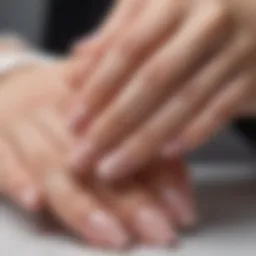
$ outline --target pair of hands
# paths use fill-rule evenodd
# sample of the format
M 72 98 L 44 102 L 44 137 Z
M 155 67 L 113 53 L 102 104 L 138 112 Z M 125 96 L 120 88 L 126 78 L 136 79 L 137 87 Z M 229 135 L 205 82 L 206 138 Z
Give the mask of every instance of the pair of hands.
M 79 43 L 75 48 L 76 54 L 87 58 L 81 71 L 81 80 L 84 85 L 70 116 L 70 126 L 78 133 L 87 127 L 82 140 L 70 156 L 70 165 L 75 169 L 89 170 L 93 166 L 98 177 L 105 179 L 115 179 L 137 171 L 159 153 L 168 157 L 189 151 L 198 146 L 227 121 L 247 110 L 255 99 L 256 37 L 256 4 L 254 0 L 157 0 L 119 0 L 104 24 L 94 36 Z M 255 111 L 255 103 L 252 106 Z
M 57 218 L 64 225 L 91 244 L 116 248 L 124 248 L 133 239 L 138 242 L 157 245 L 174 244 L 177 240 L 177 230 L 183 228 L 194 225 L 195 217 L 189 179 L 186 169 L 180 160 L 168 161 L 155 161 L 146 167 L 142 175 L 127 180 L 117 186 L 109 186 L 94 179 L 78 180 L 74 179 L 72 172 L 65 164 L 65 160 L 68 153 L 74 146 L 79 138 L 72 135 L 71 131 L 66 127 L 66 114 L 79 90 L 69 80 L 80 65 L 80 61 L 70 59 L 44 66 L 33 66 L 15 70 L 0 81 L 0 151 L 1 155 L 0 182 L 0 188 L 2 193 L 29 211 L 38 211 L 44 207 L 50 210 Z

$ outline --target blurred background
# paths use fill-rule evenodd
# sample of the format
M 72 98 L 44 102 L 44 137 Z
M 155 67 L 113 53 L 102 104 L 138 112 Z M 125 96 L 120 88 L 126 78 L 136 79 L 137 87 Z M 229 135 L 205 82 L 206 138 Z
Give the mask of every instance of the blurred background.
M 102 20 L 114 1 L 110 0 L 46 0 L 0 0 L 0 32 L 15 32 L 22 35 L 29 40 L 46 51 L 63 53 L 67 53 L 72 42 L 80 37 L 93 31 Z M 216 138 L 200 149 L 196 152 L 192 154 L 191 159 L 194 162 L 204 162 L 219 163 L 232 161 L 236 163 L 252 162 L 254 157 L 252 144 L 255 140 L 253 123 L 245 121 L 235 123 L 231 128 L 227 129 L 216 136 Z

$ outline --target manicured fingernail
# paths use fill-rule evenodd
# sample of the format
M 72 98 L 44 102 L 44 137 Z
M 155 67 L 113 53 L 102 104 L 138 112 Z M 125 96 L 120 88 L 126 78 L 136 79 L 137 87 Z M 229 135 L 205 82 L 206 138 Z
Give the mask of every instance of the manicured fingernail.
M 85 127 L 88 122 L 89 118 L 88 112 L 86 107 L 83 105 L 78 105 L 75 110 L 73 110 L 69 118 L 69 120 L 68 127 L 73 131 L 79 131 Z
M 144 206 L 137 212 L 136 219 L 137 226 L 144 235 L 148 241 L 148 242 L 159 245 L 167 245 L 171 243 L 175 243 L 177 241 L 177 237 L 176 234 L 170 225 L 165 215 L 157 209 L 156 209 L 152 207 L 146 207 Z
M 91 144 L 93 143 L 86 142 L 72 154 L 71 155 L 68 161 L 69 164 L 71 168 L 75 171 L 87 170 L 87 169 L 91 167 L 92 161 L 94 160 L 95 154 L 95 147 Z
M 109 156 L 108 156 L 101 161 L 99 163 L 97 167 L 97 174 L 99 178 L 100 179 L 105 180 L 109 180 L 118 178 L 124 176 L 128 171 L 128 166 L 126 163 L 125 159 L 117 152 L 118 153 L 114 153 Z
M 169 206 L 171 210 L 176 212 L 177 217 L 181 223 L 180 224 L 184 227 L 193 227 L 196 225 L 197 221 L 197 215 L 194 208 L 193 207 L 188 201 L 190 199 L 187 199 L 180 193 L 177 190 L 168 188 L 164 188 L 163 187 L 162 192 L 163 199 Z
M 35 189 L 31 187 L 27 187 L 20 193 L 19 198 L 21 203 L 26 209 L 31 210 L 36 210 L 38 206 L 39 201 L 39 197 L 38 193 Z
M 97 211 L 92 213 L 86 218 L 86 222 L 85 226 L 84 231 L 85 236 L 105 245 L 120 249 L 125 247 L 128 245 L 129 241 L 129 237 L 128 235 L 117 219 L 116 219 L 111 215 L 103 211 Z

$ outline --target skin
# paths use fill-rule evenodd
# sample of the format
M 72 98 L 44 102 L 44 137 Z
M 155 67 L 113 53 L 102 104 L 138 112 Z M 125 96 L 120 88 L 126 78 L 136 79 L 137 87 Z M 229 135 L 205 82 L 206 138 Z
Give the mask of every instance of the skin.
M 159 154 L 168 157 L 188 152 L 202 144 L 222 126 L 250 108 L 254 114 L 255 107 L 248 107 L 255 97 L 256 37 L 256 5 L 254 0 L 192 0 L 169 0 L 157 1 L 153 0 L 135 1 L 124 0 L 117 2 L 108 18 L 88 44 L 82 41 L 73 49 L 78 55 L 82 55 L 90 48 L 95 49 L 84 65 L 83 87 L 82 92 L 78 97 L 69 118 L 70 125 L 74 131 L 80 131 L 87 127 L 82 140 L 70 155 L 69 162 L 71 168 L 87 170 L 94 166 L 97 176 L 106 180 L 121 178 L 141 170 L 152 158 Z
M 71 169 L 64 163 L 68 153 L 75 145 L 80 137 L 73 135 L 66 126 L 65 120 L 69 108 L 79 90 L 72 85 L 73 72 L 76 73 L 80 65 L 80 61 L 75 59 L 69 59 L 46 65 L 34 65 L 15 70 L 1 80 L 0 95 L 0 146 L 1 158 L 0 187 L 3 194 L 30 211 L 38 211 L 44 206 L 56 216 L 58 220 L 76 234 L 92 245 L 121 249 L 129 245 L 132 239 L 140 243 L 156 245 L 174 245 L 177 240 L 177 231 L 182 228 L 194 225 L 196 220 L 189 179 L 185 166 L 179 158 L 173 161 L 155 160 L 145 168 L 144 174 L 132 179 L 128 179 L 113 187 L 103 183 L 92 177 L 86 180 L 81 179 L 75 180 Z

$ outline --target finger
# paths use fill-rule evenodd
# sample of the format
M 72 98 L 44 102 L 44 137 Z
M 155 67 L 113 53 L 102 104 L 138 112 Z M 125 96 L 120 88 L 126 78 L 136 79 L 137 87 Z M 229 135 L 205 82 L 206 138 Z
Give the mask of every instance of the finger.
M 154 165 L 152 169 L 146 171 L 142 176 L 141 180 L 146 183 L 152 190 L 156 196 L 162 203 L 163 207 L 165 207 L 171 218 L 173 218 L 174 224 L 175 222 L 181 227 L 186 228 L 190 228 L 195 226 L 197 222 L 197 214 L 195 208 L 195 204 L 193 198 L 193 193 L 190 178 L 187 169 L 181 159 L 177 158 L 172 160 L 166 161 L 163 160 L 158 162 Z
M 1 181 L 1 190 L 6 196 L 10 197 L 13 201 L 17 203 L 22 207 L 30 211 L 37 211 L 41 206 L 41 192 L 39 187 L 28 170 L 24 167 L 22 162 L 20 161 L 19 157 L 8 139 L 0 138 L 0 147 L 1 169 L 0 173 Z
M 69 171 L 64 167 L 62 160 L 65 155 L 59 148 L 60 142 L 63 146 L 67 142 L 65 133 L 57 134 L 58 138 L 52 140 L 53 132 L 50 136 L 40 127 L 40 123 L 35 122 L 36 120 L 32 118 L 30 123 L 22 124 L 18 126 L 18 130 L 24 137 L 26 133 L 30 133 L 30 146 L 23 145 L 23 141 L 19 140 L 19 144 L 22 149 L 23 156 L 28 165 L 33 166 L 40 174 L 39 178 L 45 194 L 47 202 L 53 211 L 70 229 L 76 231 L 79 235 L 88 240 L 88 242 L 103 246 L 107 246 L 120 248 L 124 246 L 128 243 L 128 236 L 118 219 L 105 209 L 90 192 L 86 190 L 82 191 L 79 187 L 80 186 L 64 173 Z M 49 113 L 48 109 L 42 109 L 36 112 L 40 120 L 46 122 L 51 122 L 51 127 L 55 124 L 59 122 L 54 112 Z M 42 117 L 51 114 L 50 118 L 47 119 Z M 31 157 L 32 149 L 34 153 Z M 56 127 L 54 132 L 58 131 Z M 49 126 L 45 123 L 45 127 Z
M 71 164 L 74 168 L 84 167 L 90 164 L 95 155 L 107 148 L 117 143 L 129 132 L 140 125 L 152 112 L 156 111 L 169 95 L 179 81 L 195 64 L 205 53 L 203 49 L 208 52 L 210 48 L 206 45 L 211 45 L 214 41 L 219 39 L 218 36 L 213 36 L 213 31 L 220 31 L 223 24 L 224 14 L 220 11 L 213 8 L 214 10 L 201 12 L 197 15 L 192 16 L 174 39 L 167 43 L 156 57 L 152 59 L 146 67 L 141 72 L 140 76 L 135 79 L 121 94 L 117 99 L 93 124 L 78 148 L 70 160 Z M 152 73 L 155 77 L 153 80 Z M 204 25 L 202 28 L 202 21 Z
M 215 133 L 221 127 L 236 114 L 239 108 L 244 101 L 248 98 L 252 91 L 255 80 L 253 72 L 255 71 L 250 70 L 239 75 L 234 79 L 228 82 L 226 89 L 222 91 L 215 97 L 207 108 L 203 111 L 199 115 L 196 119 L 192 121 L 182 134 L 182 139 L 177 139 L 175 148 L 180 152 L 184 152 L 189 151 L 199 146 L 203 143 Z
M 171 157 L 171 151 L 174 155 L 178 154 L 177 142 L 172 143 L 172 138 L 179 137 L 180 129 L 177 134 L 178 127 L 182 127 L 191 121 L 201 110 L 205 108 L 205 105 L 227 85 L 227 81 L 239 70 L 244 67 L 254 52 L 254 47 L 251 40 L 249 40 L 247 36 L 242 35 L 238 35 L 231 44 L 228 44 L 226 48 L 201 71 L 190 81 L 187 84 L 173 99 L 169 112 L 173 112 L 173 116 L 170 120 L 175 124 L 175 129 L 170 130 L 170 136 L 169 141 L 163 149 L 162 154 Z
M 154 229 L 150 229 L 151 235 L 148 234 L 148 227 L 147 229 L 143 228 L 145 224 L 142 223 L 140 226 L 142 230 L 136 235 L 141 239 L 139 240 L 145 241 L 147 237 L 151 236 L 151 243 L 160 243 L 161 239 L 167 239 L 163 236 L 167 235 L 164 233 L 160 233 L 162 229 L 158 229 L 158 230 L 157 234 Z M 167 221 L 166 218 L 158 207 L 153 204 L 154 203 L 149 200 L 153 200 L 146 194 L 146 191 L 141 191 L 140 194 L 144 194 L 144 196 L 145 200 L 150 201 L 149 207 L 150 206 L 154 211 L 152 213 L 158 217 L 155 221 L 160 220 L 162 221 L 159 223 L 164 223 Z M 139 204 L 137 204 L 136 192 L 134 195 L 130 197 L 130 200 L 135 201 L 130 203 L 131 207 L 134 206 L 134 207 Z M 109 201 L 109 200 L 113 201 L 115 199 L 112 197 L 106 197 L 106 192 L 104 192 L 103 195 L 104 196 L 102 200 L 105 201 Z M 54 113 L 54 111 L 50 111 L 52 112 L 50 113 L 45 112 L 45 116 L 52 116 Z M 127 209 L 123 214 L 125 213 L 126 220 L 129 219 L 129 215 Z M 56 122 L 51 118 L 47 121 L 54 125 Z M 114 196 L 120 198 L 117 200 L 123 200 L 120 197 L 118 192 L 116 192 Z M 139 210 L 137 206 L 136 210 L 135 208 L 130 209 L 129 212 L 133 212 Z M 120 207 L 116 205 L 119 205 L 118 201 L 115 201 L 115 206 L 119 208 Z M 126 196 L 123 203 L 124 205 L 126 202 L 128 197 Z M 111 205 L 111 208 L 116 214 L 117 210 L 113 210 L 114 206 Z M 97 192 L 101 189 L 95 187 L 95 192 Z M 41 115 L 43 111 L 40 111 L 40 113 L 36 115 L 37 117 Z M 136 226 L 138 221 L 132 224 Z M 131 190 L 130 193 L 133 193 L 132 188 L 131 186 Z M 64 136 L 64 141 L 66 137 L 67 136 Z M 146 241 L 149 242 L 149 239 Z M 116 215 L 120 215 L 122 214 L 118 214 Z M 159 227 L 163 227 L 163 225 Z
M 146 1 L 140 1 L 132 0 L 130 1 L 118 1 L 117 7 L 113 9 L 113 12 L 110 12 L 110 14 L 100 30 L 98 31 L 91 37 L 90 42 L 86 41 L 89 39 L 84 39 L 84 41 L 79 43 L 79 46 L 77 46 L 79 49 L 79 58 L 86 58 L 83 65 L 80 66 L 78 71 L 80 75 L 81 73 L 80 79 L 76 84 L 76 88 L 80 83 L 80 87 L 86 85 L 91 73 L 92 75 L 99 64 L 101 59 L 106 54 L 120 34 L 127 30 L 126 27 L 131 25 L 146 3 Z
M 52 141 L 58 150 L 64 154 L 68 152 L 75 144 L 76 139 L 66 127 L 64 120 L 64 116 L 60 113 L 54 108 L 40 108 L 42 109 L 37 110 L 33 117 L 32 117 L 35 123 L 40 126 L 40 128 L 48 138 Z
M 119 91 L 121 86 L 145 59 L 146 56 L 151 55 L 155 48 L 159 46 L 166 38 L 172 34 L 178 22 L 183 15 L 183 10 L 182 6 L 179 2 L 175 1 L 164 0 L 156 4 L 156 1 L 150 1 L 150 5 L 136 21 L 136 27 L 132 27 L 121 37 L 114 44 L 112 48 L 97 69 L 94 74 L 88 82 L 88 84 L 77 100 L 79 102 L 76 108 L 75 119 L 72 121 L 79 126 L 87 124 L 93 116 L 97 114 L 112 97 Z M 83 114 L 80 116 L 77 114 L 79 113 Z
M 163 210 L 161 208 L 154 200 L 149 191 L 141 184 L 140 184 L 131 180 L 123 183 L 119 186 L 111 187 L 101 183 L 96 184 L 95 189 L 102 197 L 104 201 L 108 202 L 108 206 L 125 222 L 127 227 L 131 230 L 137 240 L 138 239 L 142 243 L 158 245 L 166 245 L 170 244 L 174 245 L 177 241 L 177 236 L 174 227 Z
M 168 104 L 167 107 L 163 109 L 163 112 L 156 117 L 153 121 L 146 125 L 147 128 L 143 129 L 129 141 L 129 140 L 118 150 L 104 160 L 104 158 L 99 168 L 100 173 L 100 177 L 108 179 L 121 177 L 129 174 L 134 171 L 140 166 L 145 165 L 161 148 L 164 142 L 168 137 L 168 131 L 173 128 L 173 122 L 167 122 L 170 120 Z M 207 131 L 216 131 L 216 128 L 225 121 L 229 120 L 230 118 L 237 110 L 236 106 L 240 104 L 248 94 L 248 91 L 251 87 L 254 78 L 250 70 L 243 74 L 236 80 L 231 82 L 231 85 L 221 92 L 218 99 L 210 106 L 205 110 L 207 114 L 203 115 L 200 119 L 204 127 L 198 134 L 198 127 L 192 129 L 194 133 L 194 137 L 188 137 L 191 144 L 195 143 L 201 137 L 200 141 L 210 135 Z M 162 120 L 167 120 L 164 126 Z M 198 120 L 197 125 L 200 124 Z M 205 121 L 201 118 L 205 118 Z
M 114 216 L 104 207 L 100 203 L 88 189 L 81 190 L 72 179 L 73 178 L 67 176 L 67 171 L 51 170 L 45 178 L 46 194 L 50 206 L 53 211 L 65 224 L 79 235 L 88 240 L 88 242 L 97 245 L 117 248 L 118 249 L 125 247 L 129 242 L 129 238 L 126 232 L 117 218 Z
M 15 141 L 17 149 L 24 163 L 32 172 L 31 174 L 40 182 L 41 177 L 44 171 L 45 170 L 53 168 L 55 164 L 57 158 L 59 161 L 59 156 L 50 143 L 38 130 L 31 120 L 28 118 L 21 121 L 12 129 L 13 139 Z M 29 138 L 29 143 L 27 142 Z

